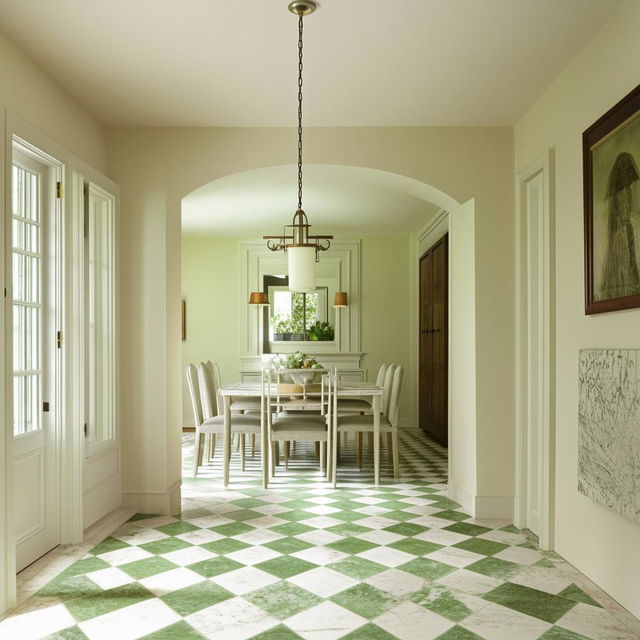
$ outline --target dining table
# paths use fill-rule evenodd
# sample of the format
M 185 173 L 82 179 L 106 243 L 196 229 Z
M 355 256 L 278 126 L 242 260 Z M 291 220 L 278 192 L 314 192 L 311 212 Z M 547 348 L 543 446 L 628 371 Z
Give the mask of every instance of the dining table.
M 249 381 L 245 382 L 235 382 L 221 386 L 218 392 L 222 395 L 223 401 L 224 429 L 223 434 L 223 483 L 226 488 L 229 483 L 231 444 L 231 413 L 233 409 L 234 402 L 240 402 L 249 398 L 263 397 L 264 385 L 259 381 Z M 374 481 L 377 486 L 380 482 L 380 417 L 383 388 L 375 383 L 355 381 L 338 381 L 336 394 L 340 398 L 371 398 L 373 416 L 374 466 Z M 267 423 L 263 406 L 261 413 L 262 459 L 263 487 L 267 487 L 269 469 L 268 458 L 268 442 Z M 333 429 L 333 424 L 329 428 Z

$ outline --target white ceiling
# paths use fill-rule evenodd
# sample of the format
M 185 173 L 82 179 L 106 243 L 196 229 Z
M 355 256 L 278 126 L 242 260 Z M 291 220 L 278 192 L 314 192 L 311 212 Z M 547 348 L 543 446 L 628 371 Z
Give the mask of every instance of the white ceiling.
M 304 165 L 304 196 L 303 207 L 312 226 L 311 233 L 342 235 L 402 234 L 419 230 L 440 208 L 424 199 L 418 182 L 399 175 L 363 168 L 329 165 Z M 297 207 L 297 168 L 293 165 L 266 168 L 235 174 L 207 184 L 183 199 L 182 230 L 187 235 L 214 235 L 244 237 L 257 237 L 281 233 L 283 225 L 290 224 Z
M 319 10 L 305 21 L 305 124 L 311 126 L 388 126 L 513 125 L 613 11 L 619 0 L 322 0 Z M 294 126 L 296 115 L 297 21 L 287 10 L 288 0 L 45 0 L 0 0 L 0 29 L 105 125 L 158 126 Z

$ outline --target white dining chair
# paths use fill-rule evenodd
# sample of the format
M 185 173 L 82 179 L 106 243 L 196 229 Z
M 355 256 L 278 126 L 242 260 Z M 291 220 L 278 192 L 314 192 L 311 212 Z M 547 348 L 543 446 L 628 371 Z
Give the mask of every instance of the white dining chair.
M 323 376 L 321 384 L 321 397 L 314 399 L 307 397 L 290 397 L 286 400 L 280 392 L 280 373 L 273 374 L 269 371 L 265 371 L 265 401 L 267 421 L 267 430 L 270 444 L 271 464 L 271 475 L 275 477 L 276 463 L 278 456 L 278 448 L 280 443 L 307 441 L 319 443 L 320 470 L 325 472 L 329 477 L 330 463 L 330 458 L 327 447 L 330 437 L 326 405 L 320 398 L 326 393 L 328 398 L 329 391 L 328 376 Z M 289 448 L 284 446 L 284 457 L 285 469 L 288 468 Z
M 392 368 L 388 367 L 385 377 L 391 380 L 389 396 L 385 405 L 383 392 L 383 410 L 380 416 L 379 428 L 380 434 L 387 433 L 391 435 L 392 445 L 392 450 L 391 454 L 394 479 L 399 477 L 398 427 L 399 413 L 399 401 L 404 369 L 399 365 Z M 365 415 L 359 414 L 341 415 L 335 411 L 332 417 L 332 436 L 334 460 L 332 470 L 333 487 L 336 486 L 338 464 L 336 446 L 340 433 L 359 432 L 373 433 L 374 427 L 374 415 L 370 413 Z M 332 398 L 336 399 L 338 380 L 335 375 L 331 386 L 333 387 Z M 391 378 L 388 370 L 391 369 Z
M 216 382 L 216 374 L 211 362 L 201 364 L 197 367 L 192 364 L 187 365 L 186 374 L 193 408 L 196 427 L 193 461 L 193 477 L 197 476 L 198 468 L 202 464 L 205 434 L 220 435 L 224 434 L 224 416 L 219 414 L 218 408 L 222 408 L 222 398 L 218 392 L 219 386 Z M 259 414 L 231 414 L 231 432 L 241 434 L 261 434 L 261 419 Z M 244 448 L 241 448 L 241 463 L 244 471 Z

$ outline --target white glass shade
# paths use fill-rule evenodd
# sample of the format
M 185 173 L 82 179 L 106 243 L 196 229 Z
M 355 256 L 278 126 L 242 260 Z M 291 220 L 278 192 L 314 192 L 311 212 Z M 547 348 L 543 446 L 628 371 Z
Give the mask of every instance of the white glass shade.
M 288 262 L 289 290 L 297 292 L 310 292 L 315 290 L 316 286 L 316 274 L 315 247 L 290 247 L 287 250 Z

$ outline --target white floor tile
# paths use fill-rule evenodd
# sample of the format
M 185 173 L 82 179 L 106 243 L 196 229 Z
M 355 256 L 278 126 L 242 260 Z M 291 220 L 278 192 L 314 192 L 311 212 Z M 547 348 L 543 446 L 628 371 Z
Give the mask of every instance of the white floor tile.
M 388 545 L 404 538 L 405 537 L 391 532 L 378 529 L 366 532 L 358 535 L 358 538 L 375 544 L 384 545 Z
M 99 556 L 103 561 L 115 566 L 121 565 L 143 559 L 153 557 L 153 555 L 147 551 L 136 546 L 132 546 L 106 553 Z
M 464 569 L 459 569 L 441 578 L 437 579 L 436 583 L 441 584 L 460 591 L 476 595 L 482 595 L 499 586 L 504 583 L 497 579 Z
M 600 640 L 637 640 L 637 636 L 627 627 L 617 620 L 604 609 L 581 603 L 579 603 L 557 621 L 556 625 L 586 636 Z
M 158 574 L 139 580 L 140 583 L 158 597 L 174 591 L 203 581 L 204 577 L 184 567 L 180 567 L 169 571 Z
M 466 618 L 460 625 L 487 640 L 514 640 L 514 631 L 517 630 L 517 640 L 536 640 L 546 631 L 551 628 L 551 624 L 490 602 L 490 604 Z
M 285 624 L 305 640 L 334 640 L 367 623 L 366 619 L 331 602 L 325 602 L 285 620 Z
M 318 568 L 290 577 L 287 581 L 305 589 L 323 598 L 327 598 L 358 583 L 358 580 L 355 579 L 333 570 L 325 567 L 318 567 Z
M 422 588 L 427 584 L 424 579 L 400 570 L 394 569 L 389 570 L 376 574 L 363 581 L 381 590 L 394 595 L 400 598 L 415 592 Z
M 75 620 L 63 604 L 50 606 L 11 617 L 0 622 L 0 638 L 20 640 L 35 640 L 43 636 L 43 630 L 47 633 L 54 633 L 67 627 L 75 625 Z
M 237 597 L 222 602 L 197 612 L 184 619 L 206 638 L 225 640 L 246 640 L 278 624 L 278 620 L 242 598 Z
M 375 547 L 355 555 L 391 568 L 410 561 L 416 558 L 413 555 L 393 548 L 383 546 L 381 547 Z
M 224 538 L 223 535 L 208 529 L 199 529 L 197 530 L 180 534 L 176 537 L 192 544 L 200 545 L 203 544 Z
M 454 625 L 454 623 L 416 604 L 409 602 L 405 602 L 371 621 L 396 637 L 400 640 L 432 640 L 443 633 Z
M 128 584 L 134 581 L 134 579 L 126 573 L 115 567 L 106 568 L 86 574 L 88 578 L 89 578 L 102 589 L 105 590 Z
M 302 533 L 295 536 L 294 537 L 314 545 L 325 545 L 339 540 L 345 537 L 334 533 L 322 529 L 318 530 L 314 530 Z
M 272 549 L 259 545 L 255 546 L 249 547 L 230 553 L 226 554 L 226 557 L 246 565 L 252 565 L 281 556 L 282 554 Z
M 486 556 L 455 547 L 443 547 L 443 548 L 429 554 L 426 557 L 455 567 L 462 568 L 471 564 L 484 558 Z
M 205 560 L 216 557 L 216 554 L 198 546 L 193 546 L 162 554 L 162 557 L 180 566 L 186 566 Z
M 231 571 L 214 577 L 211 581 L 221 586 L 236 595 L 240 595 L 251 592 L 279 581 L 277 577 L 252 566 L 248 566 Z
M 349 555 L 345 553 L 325 546 L 315 546 L 294 553 L 290 555 L 318 565 L 323 566 L 341 560 Z
M 91 640 L 134 640 L 151 633 L 180 620 L 180 616 L 161 600 L 154 598 L 128 606 L 83 622 L 78 625 L 85 635 Z

